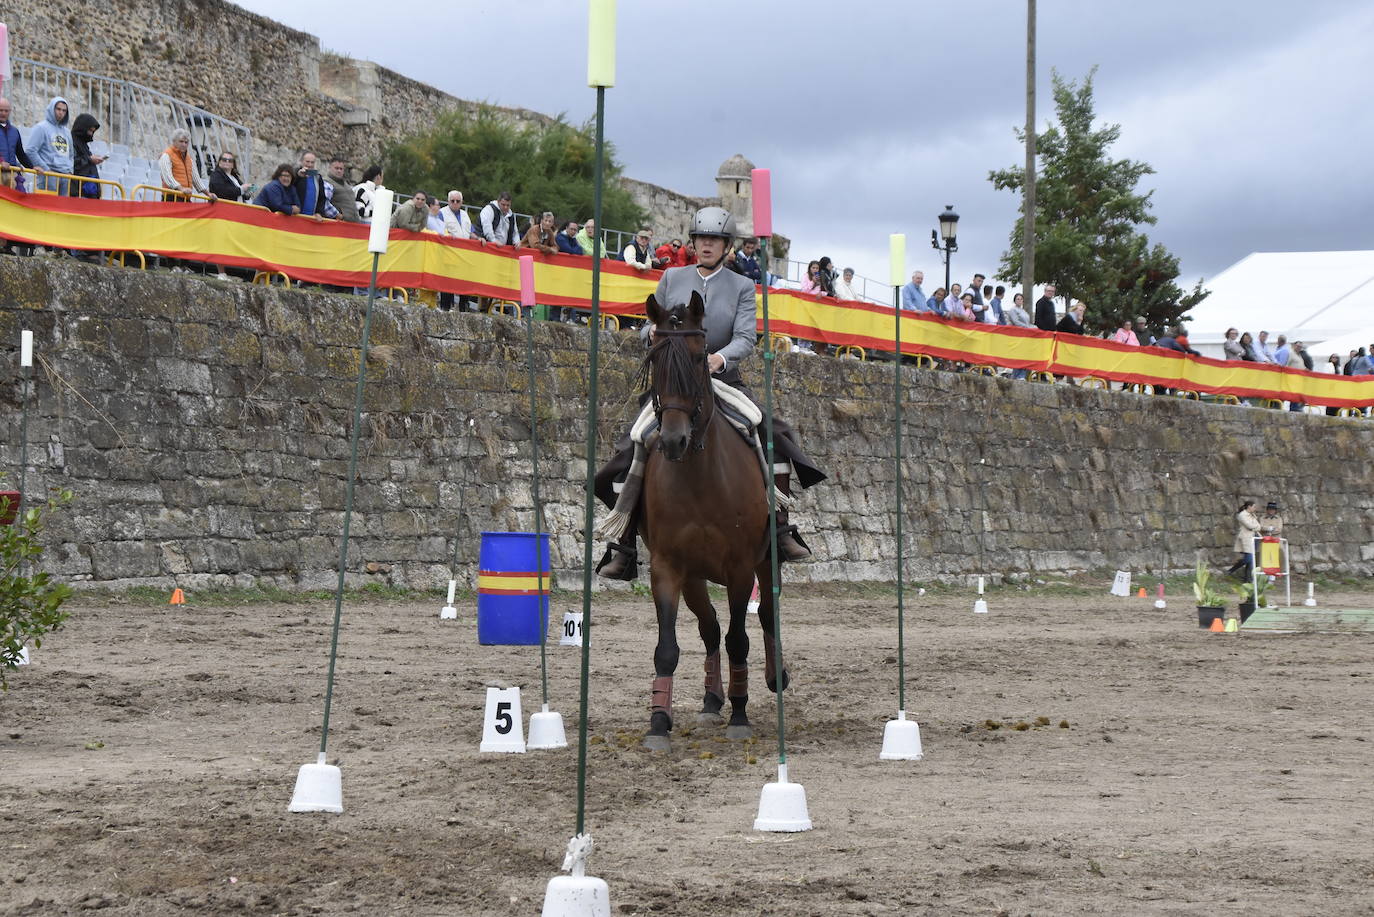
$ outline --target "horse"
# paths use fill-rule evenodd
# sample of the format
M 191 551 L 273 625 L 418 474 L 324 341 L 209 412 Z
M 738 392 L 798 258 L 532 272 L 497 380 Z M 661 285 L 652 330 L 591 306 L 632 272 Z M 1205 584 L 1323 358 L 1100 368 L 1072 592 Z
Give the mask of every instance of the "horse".
M 776 639 L 767 490 L 757 454 L 717 408 L 707 360 L 703 299 L 694 291 L 689 303 L 663 308 L 652 294 L 646 301 L 646 313 L 653 327 L 652 344 L 639 370 L 639 385 L 648 388 L 658 422 L 657 445 L 648 446 L 643 478 L 641 533 L 651 553 L 650 583 L 658 625 L 649 729 L 643 744 L 652 751 L 671 751 L 673 677 L 679 661 L 676 625 L 680 598 L 694 614 L 705 650 L 705 692 L 697 723 L 719 726 L 725 699 L 732 704 L 725 736 L 745 740 L 753 735 L 747 714 L 749 638 L 745 624 L 755 577 L 759 584 L 759 618 L 765 641 L 765 683 L 776 692 Z M 708 594 L 707 581 L 725 586 L 729 607 L 729 628 L 724 638 L 729 661 L 728 694 L 721 680 L 721 626 Z M 782 669 L 782 690 L 788 686 L 788 674 Z

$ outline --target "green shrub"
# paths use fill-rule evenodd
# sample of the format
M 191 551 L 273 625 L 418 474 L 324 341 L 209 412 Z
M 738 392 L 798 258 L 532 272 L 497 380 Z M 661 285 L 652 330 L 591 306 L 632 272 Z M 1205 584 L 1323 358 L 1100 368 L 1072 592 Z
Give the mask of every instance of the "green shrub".
M 61 627 L 68 615 L 60 608 L 71 595 L 71 588 L 64 583 L 53 583 L 49 574 L 32 572 L 43 552 L 39 538 L 46 515 L 70 502 L 72 493 L 64 489 L 42 506 L 28 506 L 11 525 L 0 525 L 0 688 L 7 688 L 7 673 L 19 664 L 21 651 L 28 640 L 38 649 L 45 635 Z M 0 496 L 0 519 L 7 515 L 9 499 Z

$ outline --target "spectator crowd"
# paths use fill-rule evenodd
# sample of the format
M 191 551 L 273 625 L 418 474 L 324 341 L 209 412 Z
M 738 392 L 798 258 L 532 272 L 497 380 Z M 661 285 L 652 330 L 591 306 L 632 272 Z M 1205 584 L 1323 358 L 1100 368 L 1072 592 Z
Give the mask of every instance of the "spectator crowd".
M 340 155 L 328 159 L 322 172 L 318 155 L 304 151 L 296 164 L 281 162 L 261 188 L 245 182 L 233 152 L 221 151 L 207 176 L 185 130 L 174 130 L 157 161 L 163 200 L 250 203 L 277 213 L 363 224 L 386 218 L 393 227 L 510 248 L 620 260 L 640 272 L 696 263 L 692 242 L 676 237 L 655 246 L 651 229 L 642 227 L 620 251 L 609 251 L 592 218 L 576 221 L 544 210 L 521 231 L 509 191 L 482 206 L 473 220 L 460 190 L 450 190 L 445 197 L 417 189 L 388 216 L 373 213 L 376 192 L 386 186 L 383 166 L 370 165 L 355 184 L 348 180 L 349 163 Z M 89 112 L 73 116 L 66 98 L 52 97 L 42 119 L 25 134 L 11 122 L 11 102 L 0 97 L 0 184 L 19 191 L 44 191 L 77 197 L 100 198 L 99 167 L 108 158 L 93 151 L 100 124 Z M 1006 286 L 989 284 L 984 273 L 975 273 L 966 288 L 957 283 L 924 292 L 924 272 L 917 270 L 900 292 L 900 309 L 953 321 L 1028 328 L 1083 335 L 1088 304 L 1071 300 L 1062 314 L 1056 310 L 1056 287 L 1050 283 L 1030 310 L 1021 291 L 1008 300 Z M 1257 338 L 1231 327 L 1223 345 L 1225 359 L 1311 370 L 1317 369 L 1304 343 L 1260 331 Z M 1125 345 L 1152 347 L 1197 355 L 1181 325 L 1153 330 L 1139 317 L 1100 337 Z M 829 257 L 810 261 L 800 287 L 803 293 L 839 300 L 857 300 L 852 267 L 837 271 Z M 1374 375 L 1374 346 L 1331 355 L 1321 370 L 1346 375 Z M 756 239 L 748 238 L 726 256 L 726 266 L 758 283 L 766 282 Z M 488 309 L 489 300 L 458 296 L 461 309 Z M 552 319 L 579 321 L 576 309 L 553 309 Z M 440 293 L 437 305 L 446 312 L 455 306 L 455 294 Z M 817 352 L 812 342 L 798 341 L 798 351 Z M 1026 370 L 1013 370 L 1013 378 L 1025 378 Z

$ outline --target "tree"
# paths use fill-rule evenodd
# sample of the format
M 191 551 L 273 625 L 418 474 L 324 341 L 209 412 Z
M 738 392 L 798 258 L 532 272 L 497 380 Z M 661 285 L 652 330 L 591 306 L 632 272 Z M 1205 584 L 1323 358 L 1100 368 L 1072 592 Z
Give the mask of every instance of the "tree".
M 535 214 L 551 210 L 560 222 L 571 218 L 582 222 L 593 214 L 595 154 L 594 135 L 586 124 L 579 129 L 566 123 L 561 116 L 546 125 L 519 124 L 487 104 L 472 112 L 460 108 L 440 115 L 433 128 L 388 146 L 384 153 L 388 185 L 405 194 L 417 189 L 444 197 L 449 189 L 462 190 L 466 204 L 481 206 L 504 190 L 512 192 L 514 210 Z M 623 167 L 615 161 L 613 145 L 606 143 L 602 227 L 635 231 L 647 221 L 647 216 L 618 181 Z
M 1161 243 L 1152 245 L 1140 226 L 1157 222 L 1151 211 L 1152 191 L 1141 194 L 1135 189 L 1141 178 L 1156 171 L 1147 163 L 1109 157 L 1109 148 L 1120 138 L 1120 124 L 1107 124 L 1094 129 L 1093 68 L 1079 85 L 1051 71 L 1057 122 L 1035 136 L 1039 162 L 1036 189 L 1034 270 L 1036 283 L 1054 282 L 1061 294 L 1088 303 L 1087 324 L 1092 332 L 1118 329 L 1124 319 L 1144 316 L 1152 329 L 1186 318 L 1189 310 L 1208 295 L 1200 280 L 1186 296 L 1177 284 L 1179 261 Z M 1024 211 L 1012 228 L 1008 250 L 1003 253 L 998 277 L 1013 283 L 1021 275 Z M 994 187 L 1020 193 L 1025 181 L 1025 168 L 1015 167 L 988 173 Z M 1018 128 L 1015 135 L 1024 143 L 1026 133 Z
M 68 615 L 60 607 L 72 593 L 67 584 L 53 583 L 48 573 L 31 573 L 27 571 L 41 556 L 43 548 L 39 540 L 45 514 L 71 501 L 71 491 L 63 491 L 42 507 L 29 507 L 15 520 L 17 506 L 12 506 L 9 495 L 0 496 L 0 520 L 13 520 L 6 524 L 0 524 L 0 688 L 7 687 L 7 673 L 18 665 L 25 643 L 31 640 L 36 648 L 41 646 L 43 635 L 59 628 Z

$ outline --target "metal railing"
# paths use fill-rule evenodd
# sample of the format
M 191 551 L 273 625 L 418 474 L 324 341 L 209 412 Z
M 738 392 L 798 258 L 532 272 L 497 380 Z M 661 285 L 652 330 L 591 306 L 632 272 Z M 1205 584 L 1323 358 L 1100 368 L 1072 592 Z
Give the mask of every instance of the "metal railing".
M 21 173 L 25 176 L 26 191 L 39 194 L 66 194 L 73 197 L 91 198 L 91 196 L 80 193 L 71 193 L 73 186 L 79 187 L 83 184 L 95 184 L 101 193 L 93 197 L 111 200 L 125 200 L 125 189 L 116 181 L 38 169 L 16 168 L 11 170 Z
M 13 104 L 15 124 L 33 124 L 45 118 L 49 99 L 59 95 L 68 101 L 71 122 L 80 113 L 91 113 L 101 124 L 100 139 L 109 144 L 112 151 L 127 160 L 135 158 L 154 162 L 167 146 L 174 129 L 185 129 L 191 134 L 191 149 L 206 176 L 215 168 L 219 153 L 226 151 L 234 153 L 247 181 L 247 168 L 252 158 L 252 132 L 248 127 L 141 84 L 120 80 L 18 57 L 11 57 L 13 79 L 6 83 L 6 94 Z

